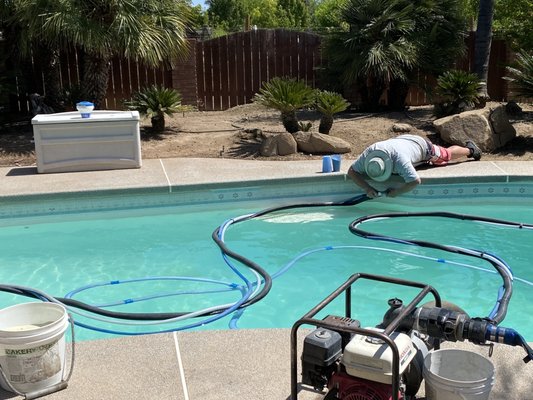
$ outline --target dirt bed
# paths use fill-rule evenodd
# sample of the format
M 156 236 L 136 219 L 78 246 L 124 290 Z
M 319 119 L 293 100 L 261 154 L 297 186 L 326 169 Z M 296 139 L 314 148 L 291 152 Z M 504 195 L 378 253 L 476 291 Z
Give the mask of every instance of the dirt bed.
M 279 160 L 283 161 L 317 159 L 323 155 L 310 155 L 300 153 L 288 156 L 264 158 L 259 155 L 260 144 L 251 133 L 256 128 L 268 133 L 283 132 L 283 128 L 277 111 L 268 109 L 256 104 L 249 104 L 217 112 L 190 112 L 167 118 L 167 130 L 161 135 L 150 134 L 149 120 L 142 120 L 142 159 L 189 157 Z M 407 123 L 414 127 L 413 133 L 425 136 L 438 144 L 439 140 L 432 125 L 434 118 L 431 106 L 412 107 L 404 112 L 383 113 L 379 114 L 345 113 L 337 116 L 330 134 L 345 140 L 352 144 L 352 151 L 343 157 L 348 158 L 356 158 L 366 146 L 374 142 L 395 136 L 391 126 L 396 123 Z M 29 123 L 4 127 L 0 132 L 0 166 L 7 167 L 36 165 L 32 129 Z M 483 155 L 483 160 L 533 160 L 533 105 L 520 104 L 523 110 L 522 116 L 510 119 L 517 132 L 516 138 L 501 149 L 493 153 Z M 302 112 L 299 116 L 302 122 L 312 122 L 312 130 L 318 130 L 319 115 L 311 112 Z

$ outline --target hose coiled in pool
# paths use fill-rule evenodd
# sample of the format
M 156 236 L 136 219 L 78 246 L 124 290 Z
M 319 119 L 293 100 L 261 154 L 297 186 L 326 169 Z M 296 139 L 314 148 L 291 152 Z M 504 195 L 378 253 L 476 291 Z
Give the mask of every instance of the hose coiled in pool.
M 272 278 L 261 266 L 249 259 L 229 249 L 223 240 L 223 236 L 227 228 L 233 224 L 256 218 L 277 211 L 298 208 L 333 206 L 352 206 L 370 199 L 365 195 L 360 195 L 345 201 L 337 202 L 318 202 L 286 205 L 267 209 L 227 221 L 212 232 L 212 238 L 220 249 L 224 257 L 233 259 L 242 263 L 255 272 L 262 278 L 262 288 L 252 297 L 243 302 L 235 309 L 243 309 L 263 299 L 270 292 L 272 285 Z M 52 297 L 31 288 L 13 285 L 0 285 L 0 291 L 7 292 L 40 300 L 60 302 L 66 306 L 75 308 L 106 317 L 121 320 L 144 321 L 164 321 L 185 316 L 192 313 L 187 312 L 145 313 L 137 313 L 114 311 L 109 310 L 67 297 Z M 207 317 L 227 312 L 229 307 L 194 315 L 194 317 Z M 119 334 L 129 334 L 124 331 Z M 155 332 L 142 332 L 146 333 L 157 333 Z M 90 325 L 85 327 L 91 329 Z
M 290 209 L 331 206 L 353 206 L 370 199 L 365 195 L 360 195 L 345 201 L 337 202 L 318 202 L 286 205 L 271 208 L 229 220 L 214 230 L 211 237 L 220 249 L 227 264 L 238 274 L 242 277 L 236 270 L 229 259 L 235 260 L 243 264 L 255 272 L 260 279 L 256 283 L 259 287 L 253 293 L 248 289 L 248 295 L 244 295 L 241 301 L 230 307 L 215 307 L 205 312 L 195 312 L 135 313 L 112 311 L 73 299 L 68 296 L 54 298 L 54 300 L 68 306 L 106 317 L 125 320 L 140 321 L 165 321 L 188 316 L 196 318 L 230 313 L 238 310 L 242 310 L 264 298 L 272 288 L 272 277 L 260 266 L 251 260 L 231 250 L 224 241 L 224 234 L 231 225 L 249 220 L 272 213 Z M 497 323 L 504 319 L 512 292 L 512 274 L 509 267 L 498 257 L 484 252 L 417 240 L 409 240 L 391 237 L 361 230 L 358 226 L 365 222 L 376 219 L 403 217 L 441 217 L 484 222 L 501 225 L 532 229 L 533 225 L 524 224 L 482 217 L 444 212 L 422 212 L 418 213 L 392 213 L 372 215 L 358 218 L 349 225 L 350 232 L 365 238 L 426 247 L 481 258 L 490 262 L 501 276 L 504 282 L 499 294 L 497 303 L 487 319 Z M 51 301 L 40 292 L 19 286 L 0 285 L 0 290 L 30 297 L 45 301 Z
M 396 212 L 394 213 L 384 213 L 361 217 L 353 221 L 349 226 L 350 231 L 356 235 L 364 238 L 418 246 L 437 249 L 458 254 L 480 258 L 485 260 L 492 264 L 503 279 L 503 286 L 498 295 L 497 303 L 494 310 L 488 318 L 496 324 L 502 321 L 505 317 L 510 299 L 512 294 L 512 282 L 513 278 L 511 270 L 501 259 L 494 255 L 485 252 L 452 246 L 441 245 L 436 243 L 419 240 L 405 239 L 400 239 L 366 231 L 357 227 L 360 225 L 374 219 L 410 217 L 434 217 L 451 218 L 464 220 L 475 221 L 499 225 L 515 227 L 521 229 L 525 228 L 529 229 L 533 229 L 533 225 L 477 216 L 447 212 Z

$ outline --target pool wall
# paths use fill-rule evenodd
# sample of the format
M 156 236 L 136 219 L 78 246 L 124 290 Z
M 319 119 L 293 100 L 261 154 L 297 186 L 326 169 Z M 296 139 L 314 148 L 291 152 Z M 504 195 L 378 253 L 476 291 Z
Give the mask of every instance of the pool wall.
M 300 202 L 305 203 L 316 201 L 343 201 L 362 193 L 355 185 L 342 174 L 325 176 L 261 181 L 251 181 L 215 184 L 192 185 L 173 187 L 169 190 L 161 187 L 101 190 L 80 192 L 72 192 L 0 197 L 0 220 L 57 215 L 74 214 L 133 209 L 181 206 L 211 206 L 218 204 L 228 207 L 246 202 L 251 202 L 262 208 Z M 489 198 L 531 201 L 533 197 L 533 180 L 513 180 L 504 182 L 496 180 L 478 180 L 470 178 L 468 180 L 452 179 L 429 179 L 414 190 L 393 200 L 398 203 L 429 199 L 436 200 L 452 199 L 473 202 Z M 392 201 L 385 198 L 378 201 Z

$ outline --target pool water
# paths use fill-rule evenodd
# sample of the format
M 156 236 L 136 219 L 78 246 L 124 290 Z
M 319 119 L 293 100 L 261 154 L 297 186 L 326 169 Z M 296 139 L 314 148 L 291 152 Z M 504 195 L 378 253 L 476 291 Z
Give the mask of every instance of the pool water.
M 242 285 L 242 281 L 225 263 L 211 235 L 218 226 L 230 218 L 255 212 L 260 209 L 240 204 L 241 209 L 232 208 L 211 210 L 179 207 L 132 211 L 125 213 L 106 212 L 77 218 L 74 214 L 63 220 L 41 218 L 0 228 L 0 240 L 3 249 L 0 255 L 0 282 L 36 288 L 56 297 L 62 297 L 75 289 L 104 282 L 145 278 L 150 280 L 89 288 L 73 295 L 74 299 L 100 306 L 127 300 L 129 304 L 114 305 L 108 309 L 129 312 L 189 312 L 238 301 L 240 291 L 228 291 L 227 286 L 205 280 Z M 266 328 L 289 327 L 354 273 L 365 272 L 433 284 L 444 300 L 457 304 L 472 317 L 485 317 L 492 311 L 502 280 L 487 261 L 431 249 L 369 240 L 355 236 L 348 229 L 350 222 L 364 215 L 400 211 L 448 211 L 533 224 L 532 201 L 511 204 L 484 199 L 483 203 L 424 201 L 415 205 L 393 203 L 389 198 L 347 207 L 301 208 L 278 212 L 232 225 L 225 233 L 225 243 L 232 250 L 255 262 L 274 276 L 272 289 L 264 299 L 248 308 L 240 315 L 231 314 L 219 320 L 193 329 L 228 329 L 229 324 L 241 328 Z M 533 299 L 530 253 L 533 231 L 444 218 L 400 218 L 371 221 L 360 226 L 365 230 L 406 239 L 416 239 L 486 251 L 499 256 L 511 267 L 516 278 L 507 317 L 500 325 L 516 329 L 529 341 L 533 341 L 533 319 L 529 305 Z M 387 309 L 387 300 L 395 296 L 409 302 L 416 292 L 412 289 L 361 280 L 354 287 L 353 317 L 359 319 L 364 326 L 375 326 Z M 104 323 L 74 314 L 74 320 L 105 329 L 131 333 L 181 328 L 195 321 L 191 319 L 170 324 L 133 327 Z M 77 340 L 110 337 L 104 333 L 78 327 Z M 0 307 L 29 300 L 20 296 L 0 292 Z M 343 315 L 342 301 L 337 301 L 324 313 Z M 253 275 L 240 263 L 230 260 L 243 276 L 253 280 Z M 160 279 L 156 277 L 193 277 L 199 280 Z M 155 297 L 147 301 L 135 301 L 143 297 Z M 436 262 L 444 258 L 448 263 Z

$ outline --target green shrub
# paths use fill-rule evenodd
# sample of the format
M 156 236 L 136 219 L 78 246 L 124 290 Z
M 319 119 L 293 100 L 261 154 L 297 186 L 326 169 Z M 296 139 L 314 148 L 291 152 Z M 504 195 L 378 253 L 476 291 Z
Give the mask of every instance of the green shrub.
M 284 128 L 290 133 L 296 133 L 299 129 L 299 123 L 297 118 L 296 111 L 300 109 L 312 105 L 314 100 L 314 90 L 303 82 L 292 78 L 284 78 L 276 77 L 264 83 L 262 87 L 254 97 L 254 101 L 267 107 L 275 109 L 281 112 L 281 118 Z
M 126 107 L 130 110 L 138 111 L 142 116 L 151 118 L 151 122 L 152 128 L 155 133 L 162 133 L 165 129 L 165 115 L 171 116 L 175 113 L 185 111 L 186 106 L 182 106 L 181 101 L 182 99 L 180 93 L 174 89 L 161 87 L 163 86 L 152 85 L 151 87 L 146 87 L 135 93 L 130 101 L 125 102 Z
M 511 89 L 513 94 L 518 97 L 533 98 L 533 53 L 529 54 L 524 51 L 518 53 L 515 65 L 505 67 L 508 75 L 503 78 L 511 82 Z
M 440 99 L 440 101 L 434 104 L 434 111 L 436 116 L 440 118 L 448 115 L 457 114 L 472 108 L 478 103 L 478 92 L 480 85 L 478 77 L 474 74 L 459 70 L 450 70 L 438 77 L 437 84 L 435 92 Z
M 322 116 L 321 117 L 319 128 L 319 132 L 325 134 L 329 134 L 330 131 L 333 124 L 333 115 L 346 110 L 349 107 L 350 103 L 344 99 L 341 95 L 335 92 L 327 91 L 316 91 L 315 102 L 315 107 Z

